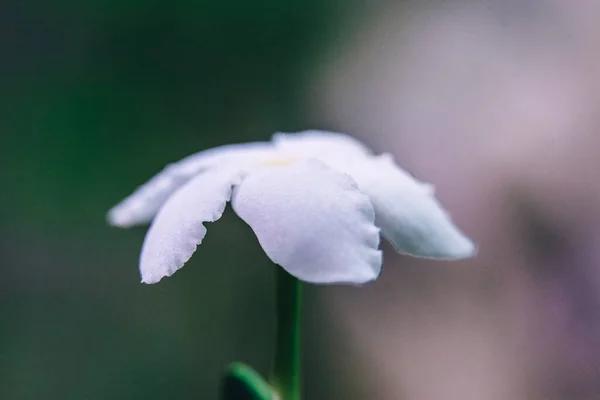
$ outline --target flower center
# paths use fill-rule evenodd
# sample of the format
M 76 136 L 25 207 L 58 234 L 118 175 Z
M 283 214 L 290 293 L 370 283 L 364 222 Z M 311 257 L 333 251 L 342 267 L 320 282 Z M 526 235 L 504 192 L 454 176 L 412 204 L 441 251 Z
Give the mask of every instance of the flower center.
M 275 159 L 263 162 L 261 165 L 266 166 L 272 166 L 276 167 L 281 166 L 287 166 L 297 161 L 299 161 L 299 158 L 294 157 L 291 157 L 287 158 L 275 158 Z

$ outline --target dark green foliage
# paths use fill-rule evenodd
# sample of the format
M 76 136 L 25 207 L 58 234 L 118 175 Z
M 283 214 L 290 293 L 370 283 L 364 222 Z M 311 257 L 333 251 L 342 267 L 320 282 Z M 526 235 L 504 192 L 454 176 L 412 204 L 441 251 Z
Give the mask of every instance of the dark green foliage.
M 259 369 L 268 369 L 272 336 L 273 284 L 272 267 L 249 228 L 228 212 L 219 223 L 211 224 L 203 247 L 177 276 L 152 286 L 141 285 L 137 265 L 145 227 L 124 231 L 106 226 L 105 211 L 168 163 L 201 149 L 231 142 L 267 139 L 273 131 L 306 129 L 298 102 L 304 75 L 330 16 L 323 0 L 250 2 L 239 0 L 118 1 L 114 0 L 60 1 L 25 0 L 0 2 L 0 22 L 5 33 L 1 36 L 0 95 L 0 306 L 0 398 L 29 400 L 110 399 L 217 399 L 222 366 L 235 359 L 246 359 Z

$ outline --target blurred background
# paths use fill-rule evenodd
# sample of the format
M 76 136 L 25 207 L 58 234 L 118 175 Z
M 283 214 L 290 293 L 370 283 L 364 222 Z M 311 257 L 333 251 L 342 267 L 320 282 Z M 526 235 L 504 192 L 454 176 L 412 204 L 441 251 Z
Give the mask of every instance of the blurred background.
M 457 264 L 403 258 L 384 243 L 385 265 L 379 281 L 361 288 L 307 286 L 305 298 L 304 394 L 306 399 L 525 400 L 600 399 L 600 146 L 600 31 L 598 2 L 553 0 L 335 1 L 330 0 L 244 1 L 191 0 L 119 2 L 110 0 L 58 1 L 25 0 L 0 3 L 0 177 L 0 399 L 217 399 L 221 369 L 233 359 L 248 362 L 264 373 L 268 370 L 273 329 L 273 268 L 248 227 L 229 210 L 218 224 L 211 225 L 203 247 L 183 270 L 158 285 L 140 285 L 136 262 L 146 228 L 119 231 L 105 225 L 105 211 L 167 164 L 204 148 L 241 141 L 267 140 L 274 131 L 296 131 L 311 128 L 348 132 L 379 152 L 390 152 L 413 174 L 436 185 L 438 195 L 459 226 L 480 245 L 478 258 Z

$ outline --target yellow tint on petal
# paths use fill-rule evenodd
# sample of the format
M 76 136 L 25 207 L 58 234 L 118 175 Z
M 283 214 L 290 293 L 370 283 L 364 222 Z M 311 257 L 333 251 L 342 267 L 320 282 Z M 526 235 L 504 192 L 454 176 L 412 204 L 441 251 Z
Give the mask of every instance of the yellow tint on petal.
M 297 158 L 293 158 L 289 157 L 291 158 L 283 158 L 275 159 L 261 163 L 262 166 L 276 166 L 274 167 L 281 166 L 288 166 L 295 162 L 299 161 L 301 159 Z

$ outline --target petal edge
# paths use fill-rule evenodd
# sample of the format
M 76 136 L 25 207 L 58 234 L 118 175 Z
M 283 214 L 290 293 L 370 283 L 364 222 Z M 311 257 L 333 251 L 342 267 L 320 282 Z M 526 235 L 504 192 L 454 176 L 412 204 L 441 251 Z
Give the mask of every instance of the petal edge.
M 230 200 L 233 186 L 239 179 L 239 174 L 221 170 L 219 171 L 208 171 L 192 179 L 172 195 L 160 210 L 147 233 L 140 256 L 140 271 L 142 278 L 142 283 L 156 283 L 164 277 L 170 276 L 182 267 L 188 261 L 202 241 L 206 233 L 203 222 L 214 222 L 221 217 L 228 201 Z

